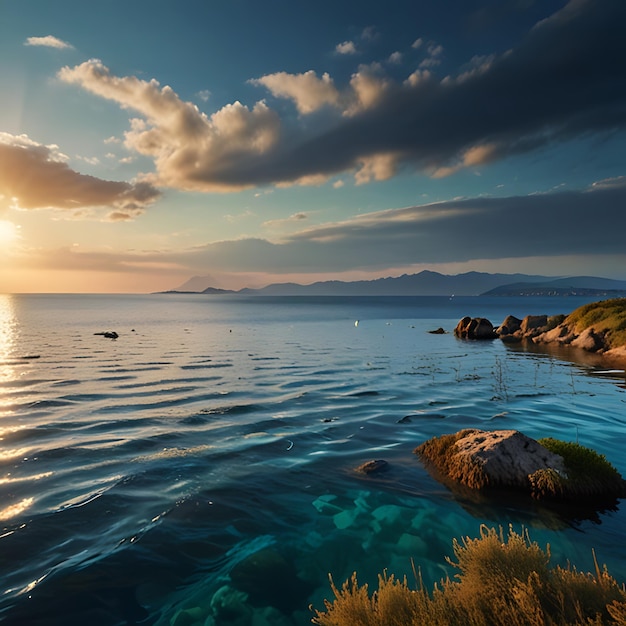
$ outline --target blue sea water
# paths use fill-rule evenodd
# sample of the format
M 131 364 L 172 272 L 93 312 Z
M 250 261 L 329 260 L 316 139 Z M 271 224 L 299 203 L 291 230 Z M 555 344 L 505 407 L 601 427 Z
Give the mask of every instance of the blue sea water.
M 553 564 L 571 562 L 584 571 L 594 570 L 592 551 L 619 582 L 626 582 L 625 512 L 622 501 L 604 511 L 552 509 L 514 498 L 494 502 L 452 492 L 430 476 L 412 450 L 430 437 L 469 427 L 518 429 L 533 437 L 553 436 L 595 448 L 626 476 L 626 378 L 623 370 L 608 370 L 579 352 L 533 350 L 494 342 L 467 342 L 450 333 L 463 315 L 487 317 L 496 325 L 509 315 L 569 313 L 588 298 L 280 297 L 164 295 L 0 295 L 0 621 L 6 624 L 148 624 L 177 626 L 242 624 L 305 625 L 331 594 L 328 574 L 339 585 L 355 571 L 362 582 L 374 583 L 382 570 L 412 579 L 414 562 L 427 587 L 456 572 L 448 562 L 454 537 L 477 536 L 481 525 L 523 528 L 544 548 L 549 543 Z M 354 468 L 371 459 L 386 459 L 389 471 L 365 476 Z M 120 334 L 115 340 L 94 333 L 111 330 Z M 450 332 L 439 336 L 427 332 L 440 326 Z

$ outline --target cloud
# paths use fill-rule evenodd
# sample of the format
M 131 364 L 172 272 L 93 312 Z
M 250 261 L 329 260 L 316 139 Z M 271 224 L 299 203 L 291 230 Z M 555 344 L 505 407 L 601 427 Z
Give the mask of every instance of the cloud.
M 336 45 L 335 50 L 337 54 L 344 55 L 352 55 L 357 53 L 356 47 L 353 41 L 345 41 Z
M 300 114 L 309 114 L 326 105 L 337 105 L 339 100 L 339 93 L 328 73 L 324 73 L 320 79 L 316 73 L 311 70 L 301 74 L 289 74 L 285 72 L 281 72 L 264 76 L 258 79 L 248 81 L 252 84 L 266 87 L 274 96 L 292 99 Z
M 460 263 L 480 259 L 544 257 L 549 258 L 570 255 L 624 255 L 623 234 L 626 230 L 626 213 L 614 208 L 626 204 L 626 184 L 616 184 L 579 191 L 561 191 L 538 195 L 500 198 L 476 198 L 381 211 L 363 215 L 341 222 L 306 228 L 275 242 L 259 239 L 217 242 L 178 255 L 168 260 L 198 268 L 204 267 L 222 271 L 309 272 L 376 270 L 422 264 Z
M 309 219 L 308 213 L 302 212 L 298 212 L 286 218 L 282 219 L 266 220 L 262 225 L 264 228 L 274 230 L 281 230 L 287 227 L 291 228 L 294 225 L 300 225 L 301 222 Z
M 73 49 L 72 45 L 57 38 L 51 35 L 41 37 L 30 37 L 25 41 L 24 45 L 29 46 L 37 46 L 50 47 L 60 49 Z
M 133 183 L 109 181 L 78 173 L 69 167 L 64 156 L 59 153 L 57 145 L 48 146 L 36 143 L 24 135 L 16 136 L 0 131 L 0 193 L 12 199 L 16 207 L 24 209 L 55 208 L 74 212 L 87 208 L 112 208 L 116 216 L 126 215 L 127 219 L 140 213 L 160 196 L 159 192 L 146 182 Z
M 364 41 L 376 41 L 379 37 L 378 33 L 373 25 L 368 27 L 364 28 L 361 34 L 361 39 Z
M 309 71 L 301 74 L 275 73 L 251 81 L 276 97 L 291 99 L 300 115 L 297 120 L 287 115 L 284 120 L 263 99 L 250 108 L 238 101 L 206 116 L 192 103 L 182 101 L 170 87 L 132 77 L 116 77 L 98 60 L 61 70 L 59 77 L 138 113 L 126 135 L 126 147 L 153 159 L 157 171 L 146 179 L 154 184 L 201 191 L 229 191 L 255 186 L 316 182 L 350 171 L 359 182 L 384 179 L 408 168 L 433 176 L 443 176 L 581 137 L 600 136 L 626 129 L 626 65 L 616 60 L 626 58 L 626 41 L 621 28 L 626 21 L 626 3 L 609 0 L 571 0 L 564 8 L 531 29 L 517 46 L 504 53 L 475 57 L 443 79 L 435 73 L 443 53 L 438 43 L 424 43 L 429 67 L 416 67 L 401 83 L 388 76 L 380 64 L 361 65 L 345 85 L 339 85 L 328 75 Z
M 104 251 L 83 251 L 79 248 L 52 251 L 49 257 L 33 256 L 30 266 L 42 265 L 49 269 L 72 269 L 126 272 L 146 272 L 159 268 L 166 272 L 197 274 L 232 272 L 276 274 L 316 274 L 348 272 L 383 273 L 392 268 L 447 266 L 460 268 L 469 263 L 492 269 L 494 260 L 507 259 L 507 272 L 522 271 L 538 258 L 544 259 L 544 268 L 571 257 L 582 258 L 593 268 L 595 263 L 604 268 L 611 258 L 615 267 L 626 262 L 623 235 L 626 230 L 626 212 L 614 209 L 626 205 L 626 182 L 615 181 L 576 191 L 557 191 L 540 195 L 466 199 L 381 211 L 360 215 L 346 221 L 306 227 L 273 241 L 260 238 L 248 238 L 210 243 L 185 250 Z M 287 229 L 306 223 L 306 213 L 296 213 L 287 220 L 267 223 L 267 227 Z
M 95 94 L 118 103 L 125 109 L 132 109 L 143 115 L 145 119 L 134 118 L 125 136 L 126 147 L 154 159 L 158 174 L 149 179 L 156 184 L 188 190 L 207 191 L 222 191 L 239 189 L 254 185 L 254 177 L 245 174 L 247 169 L 252 169 L 277 142 L 280 123 L 278 117 L 261 100 L 251 109 L 238 102 L 227 105 L 209 117 L 204 114 L 192 103 L 182 101 L 168 85 L 161 88 L 156 80 L 144 81 L 134 77 L 116 77 L 98 60 L 91 60 L 71 68 L 66 66 L 57 74 L 62 81 L 79 85 Z
M 440 44 L 430 43 L 427 48 L 428 55 L 419 65 L 420 68 L 429 68 L 437 66 L 441 64 L 441 58 L 443 54 L 443 48 Z

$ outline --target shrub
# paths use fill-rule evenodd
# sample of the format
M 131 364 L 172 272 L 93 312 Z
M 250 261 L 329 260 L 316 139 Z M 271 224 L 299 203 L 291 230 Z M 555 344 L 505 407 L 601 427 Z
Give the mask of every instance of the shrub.
M 550 624 L 557 626 L 626 625 L 626 593 L 607 572 L 596 565 L 595 574 L 578 572 L 574 567 L 549 567 L 550 553 L 548 545 L 544 551 L 523 531 L 518 534 L 510 527 L 507 537 L 499 530 L 483 526 L 477 539 L 464 538 L 461 542 L 454 540 L 453 548 L 456 561 L 447 561 L 459 571 L 454 580 L 445 579 L 428 594 L 416 573 L 416 589 L 409 588 L 406 578 L 401 581 L 386 574 L 379 576 L 378 589 L 370 595 L 367 584 L 359 587 L 355 573 L 339 590 L 330 579 L 335 600 L 325 600 L 325 610 L 316 610 L 312 622 L 321 626 L 540 626 Z
M 565 323 L 572 327 L 579 332 L 593 326 L 597 332 L 604 332 L 608 349 L 626 345 L 626 298 L 615 298 L 585 305 L 575 310 L 565 319 Z
M 555 472 L 547 470 L 530 475 L 530 479 L 533 486 L 533 493 L 536 497 L 551 496 L 571 498 L 586 497 L 596 498 L 617 497 L 623 497 L 626 492 L 625 482 L 620 474 L 603 455 L 591 449 L 577 443 L 561 441 L 553 438 L 544 438 L 537 441 L 550 451 L 563 457 L 567 476 L 561 476 Z

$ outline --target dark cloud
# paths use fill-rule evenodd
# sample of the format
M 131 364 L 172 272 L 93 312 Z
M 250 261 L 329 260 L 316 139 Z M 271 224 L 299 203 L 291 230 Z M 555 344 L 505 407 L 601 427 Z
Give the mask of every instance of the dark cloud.
M 132 183 L 103 180 L 92 176 L 81 174 L 70 168 L 54 146 L 47 146 L 35 143 L 26 136 L 14 136 L 7 133 L 0 133 L 0 193 L 14 199 L 18 207 L 23 209 L 54 208 L 75 211 L 91 207 L 107 207 L 115 209 L 115 219 L 128 219 L 140 213 L 160 196 L 160 192 L 147 183 Z
M 565 191 L 519 197 L 468 199 L 371 213 L 348 221 L 310 228 L 288 237 L 280 244 L 261 239 L 247 239 L 215 243 L 174 256 L 167 260 L 191 267 L 210 267 L 218 271 L 313 272 L 359 270 L 376 270 L 420 264 L 450 263 L 503 258 L 552 257 L 572 255 L 626 255 L 624 236 L 626 229 L 626 183 L 613 180 L 584 191 Z
M 382 211 L 363 215 L 346 221 L 308 228 L 275 243 L 259 237 L 217 242 L 183 251 L 88 252 L 77 249 L 63 249 L 47 255 L 45 259 L 31 258 L 32 266 L 42 263 L 48 268 L 150 273 L 157 269 L 164 274 L 200 274 L 210 270 L 217 273 L 315 274 L 360 271 L 376 274 L 394 268 L 506 259 L 559 258 L 574 256 L 588 259 L 612 257 L 626 263 L 626 245 L 623 240 L 626 229 L 626 180 L 612 179 L 599 183 L 584 191 L 565 191 L 519 197 L 469 199 Z
M 294 177 L 315 171 L 331 173 L 357 166 L 362 159 L 380 154 L 395 154 L 398 163 L 410 163 L 427 171 L 444 173 L 460 166 L 481 164 L 512 154 L 528 152 L 553 143 L 590 134 L 623 130 L 626 125 L 626 46 L 626 3 L 600 0 L 573 0 L 563 10 L 533 27 L 520 46 L 462 75 L 441 81 L 427 75 L 414 87 L 396 85 L 394 89 L 388 89 L 376 105 L 292 149 L 286 158 L 271 164 L 266 176 L 279 178 Z
M 62 68 L 58 77 L 141 113 L 146 121 L 134 120 L 125 145 L 155 160 L 154 184 L 201 191 L 232 191 L 257 185 L 296 182 L 308 184 L 344 171 L 354 171 L 357 183 L 391 178 L 399 168 L 410 166 L 434 176 L 444 176 L 464 167 L 475 166 L 575 138 L 621 131 L 626 127 L 626 2 L 611 0 L 571 0 L 563 8 L 537 24 L 509 51 L 468 58 L 458 74 L 442 78 L 434 75 L 438 68 L 415 69 L 401 84 L 385 74 L 382 64 L 361 65 L 345 86 L 337 85 L 329 75 L 276 73 L 249 81 L 295 104 L 300 117 L 282 117 L 263 100 L 250 109 L 237 101 L 208 116 L 189 103 L 183 102 L 171 88 L 132 77 L 115 77 L 101 62 L 93 60 L 73 68 Z M 431 43 L 430 58 L 439 59 L 442 49 Z

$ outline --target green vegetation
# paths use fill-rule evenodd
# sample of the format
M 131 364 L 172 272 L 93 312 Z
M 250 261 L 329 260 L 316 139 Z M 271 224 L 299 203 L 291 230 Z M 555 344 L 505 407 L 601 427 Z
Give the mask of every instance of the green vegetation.
M 604 333 L 607 348 L 615 348 L 626 344 L 626 298 L 616 298 L 588 304 L 580 307 L 567 316 L 565 322 L 577 332 L 581 332 L 587 328 L 592 327 L 599 333 Z
M 625 482 L 620 474 L 603 455 L 596 452 L 577 443 L 565 442 L 551 438 L 544 438 L 537 441 L 550 451 L 563 457 L 565 464 L 567 476 L 562 476 L 555 472 L 547 471 L 542 477 L 538 471 L 529 478 L 535 489 L 534 495 L 538 497 L 547 495 L 572 498 L 585 497 L 622 497 L 626 494 Z
M 335 600 L 325 600 L 325 611 L 316 610 L 312 622 L 321 626 L 542 626 L 547 624 L 558 626 L 626 625 L 626 593 L 607 572 L 596 565 L 595 574 L 578 572 L 574 567 L 549 567 L 550 554 L 548 545 L 545 551 L 529 539 L 527 532 L 517 533 L 510 528 L 506 539 L 501 531 L 483 526 L 477 539 L 464 538 L 460 543 L 454 539 L 453 546 L 456 562 L 449 559 L 448 563 L 459 570 L 455 580 L 445 579 L 429 593 L 423 587 L 420 577 L 416 573 L 416 589 L 410 589 L 406 579 L 401 581 L 385 574 L 379 576 L 378 589 L 370 595 L 367 585 L 359 586 L 355 573 L 339 590 L 330 579 Z

